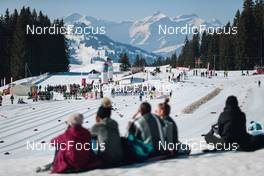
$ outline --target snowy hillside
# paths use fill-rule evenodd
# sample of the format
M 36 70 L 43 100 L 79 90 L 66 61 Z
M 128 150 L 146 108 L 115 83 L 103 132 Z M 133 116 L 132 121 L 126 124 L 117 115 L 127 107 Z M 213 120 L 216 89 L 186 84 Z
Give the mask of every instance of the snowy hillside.
M 101 59 L 99 60 L 105 59 L 109 57 L 115 61 L 118 61 L 120 53 L 126 53 L 130 59 L 132 64 L 137 55 L 141 55 L 146 59 L 148 63 L 152 63 L 159 56 L 128 44 L 124 44 L 119 42 L 117 42 L 111 39 L 106 35 L 102 34 L 95 34 L 91 32 L 90 34 L 72 34 L 66 35 L 69 45 L 70 56 L 70 60 L 71 64 L 87 65 L 92 63 L 92 59 L 93 60 Z M 73 23 L 75 29 L 80 27 L 82 29 L 89 26 L 92 23 L 81 18 L 77 22 Z M 77 19 L 73 15 L 70 19 Z M 96 29 L 90 29 L 93 30 L 98 30 Z
M 95 114 L 100 103 L 100 100 L 83 100 L 41 101 L 34 103 L 28 100 L 24 100 L 29 104 L 17 104 L 11 105 L 8 96 L 4 98 L 4 106 L 0 107 L 0 176 L 12 175 L 27 175 L 29 176 L 48 175 L 48 173 L 35 174 L 35 168 L 51 162 L 53 157 L 53 151 L 33 151 L 27 149 L 27 141 L 33 141 L 47 143 L 50 139 L 64 131 L 66 127 L 64 122 L 70 113 L 76 112 L 83 113 L 85 118 L 84 123 L 85 127 L 90 128 L 95 122 Z M 222 70 L 218 72 L 218 76 L 211 79 L 192 76 L 192 72 L 188 72 L 188 79 L 183 82 L 177 83 L 172 83 L 167 81 L 169 74 L 165 72 L 165 68 L 162 68 L 162 73 L 155 77 L 149 77 L 148 83 L 155 82 L 161 85 L 170 85 L 173 92 L 172 98 L 170 102 L 172 109 L 171 115 L 178 125 L 179 131 L 179 136 L 181 141 L 191 143 L 202 141 L 201 135 L 207 132 L 211 125 L 215 123 L 224 106 L 225 100 L 229 95 L 236 95 L 239 100 L 241 108 L 247 115 L 247 122 L 254 120 L 264 124 L 264 111 L 262 107 L 264 104 L 264 87 L 257 87 L 257 80 L 264 82 L 264 76 L 240 76 L 241 72 L 229 72 L 229 78 L 224 78 Z M 168 176 L 176 174 L 190 176 L 197 175 L 201 176 L 206 175 L 212 175 L 217 176 L 224 175 L 231 176 L 235 175 L 244 176 L 254 175 L 259 176 L 263 176 L 263 158 L 264 150 L 253 152 L 235 152 L 204 154 L 201 150 L 193 149 L 190 157 L 182 157 L 169 160 L 140 164 L 117 168 L 109 169 L 98 169 L 90 172 L 80 173 L 79 175 L 125 176 L 138 175 L 143 175 L 162 176 L 165 172 Z M 137 110 L 140 103 L 137 96 L 118 96 L 112 99 L 115 110 L 113 111 L 112 116 L 118 123 L 122 135 L 126 134 L 126 126 L 131 117 Z M 191 114 L 184 114 L 182 111 L 185 107 L 209 93 L 216 88 L 222 88 L 220 94 L 202 106 Z M 48 85 L 58 85 L 62 79 L 65 83 L 80 83 L 82 78 L 87 78 L 84 76 L 68 76 L 54 75 L 39 84 L 43 86 Z M 164 99 L 156 99 L 150 100 L 148 96 L 143 99 L 150 102 L 154 109 Z M 134 77 L 141 77 L 146 76 L 144 72 L 134 75 Z M 176 75 L 180 71 L 173 70 Z M 150 70 L 154 68 L 147 68 Z
M 159 34 L 159 25 L 164 27 L 165 25 L 173 27 L 183 27 L 187 25 L 192 26 L 206 25 L 206 27 L 216 27 L 222 25 L 220 21 L 216 19 L 212 19 L 211 21 L 206 21 L 198 16 L 194 14 L 188 15 L 184 15 L 173 17 L 169 17 L 161 12 L 157 12 L 152 15 L 136 21 L 115 22 L 99 19 L 93 17 L 87 16 L 83 16 L 79 14 L 75 13 L 65 18 L 65 22 L 69 24 L 73 24 L 79 22 L 91 25 L 98 26 L 105 26 L 106 30 L 106 35 L 112 39 L 120 42 L 130 44 L 143 49 L 147 51 L 152 52 L 158 54 L 167 55 L 172 53 L 181 48 L 185 40 L 186 35 L 178 34 L 173 35 Z M 188 36 L 189 37 L 193 36 L 190 33 Z

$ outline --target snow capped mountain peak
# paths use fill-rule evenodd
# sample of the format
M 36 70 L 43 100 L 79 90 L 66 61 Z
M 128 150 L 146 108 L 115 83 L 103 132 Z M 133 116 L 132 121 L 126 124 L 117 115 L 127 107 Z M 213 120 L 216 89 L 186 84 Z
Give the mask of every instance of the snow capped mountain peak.
M 155 19 L 160 19 L 168 16 L 165 15 L 165 14 L 160 11 L 157 11 L 157 12 L 153 14 L 153 17 L 157 18 Z
M 197 18 L 199 17 L 195 14 L 186 14 L 184 15 L 179 15 L 174 18 L 175 19 L 188 19 L 193 18 Z
M 142 20 L 141 21 L 137 21 L 137 22 L 142 23 L 152 23 L 156 21 L 158 21 L 163 18 L 164 18 L 168 17 L 160 11 L 158 11 L 151 16 L 146 17 Z
M 216 27 L 217 25 L 220 26 L 223 24 L 217 19 L 214 18 L 210 21 L 208 22 L 211 23 L 215 25 Z
M 176 50 L 178 54 L 185 40 L 186 35 L 176 34 L 178 35 L 169 35 L 158 32 L 161 25 L 163 28 L 168 27 L 174 28 L 175 27 L 183 27 L 187 25 L 194 26 L 205 25 L 208 27 L 217 27 L 222 26 L 221 22 L 215 18 L 211 21 L 207 21 L 195 14 L 180 15 L 173 18 L 166 15 L 160 11 L 154 12 L 154 14 L 138 20 L 136 21 L 129 21 L 115 22 L 102 19 L 98 19 L 91 16 L 83 16 L 76 13 L 71 15 L 65 19 L 66 22 L 70 21 L 73 24 L 80 24 L 91 25 L 97 27 L 104 26 L 106 30 L 106 36 L 115 41 L 131 45 L 142 48 L 142 49 L 151 53 L 161 54 L 162 55 L 167 56 Z M 95 42 L 98 46 L 103 44 Z M 96 44 L 90 42 L 91 46 Z M 192 37 L 192 34 L 189 34 L 188 37 Z
M 70 15 L 63 20 L 67 23 L 73 23 L 80 20 L 80 19 L 84 17 L 80 14 L 78 13 L 74 13 Z

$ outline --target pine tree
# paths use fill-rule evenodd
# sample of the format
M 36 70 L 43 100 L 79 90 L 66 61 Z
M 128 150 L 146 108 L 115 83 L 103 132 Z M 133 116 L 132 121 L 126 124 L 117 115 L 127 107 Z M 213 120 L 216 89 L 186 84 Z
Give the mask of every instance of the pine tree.
M 28 56 L 28 50 L 26 36 L 25 32 L 26 18 L 26 10 L 23 8 L 21 11 L 20 15 L 17 20 L 16 27 L 14 34 L 14 38 L 12 43 L 11 52 L 12 53 L 10 59 L 11 71 L 11 75 L 13 78 L 15 80 L 24 78 L 24 69 L 26 61 L 26 59 Z
M 210 37 L 211 36 L 207 34 L 205 30 L 202 35 L 201 42 L 200 51 L 201 57 L 200 57 L 202 64 L 202 65 L 200 66 L 205 67 L 207 66 L 208 58 L 208 49 Z
M 119 59 L 119 61 L 118 61 L 120 64 L 120 70 L 123 71 L 128 71 L 131 65 L 130 64 L 129 59 L 126 53 L 121 53 Z
M 264 46 L 264 0 L 256 0 L 254 10 L 254 15 L 257 23 L 256 24 L 256 33 L 257 39 L 256 44 L 257 42 L 256 48 L 258 49 L 257 56 L 256 65 L 261 65 L 263 64 Z
M 10 14 L 7 8 L 5 15 L 0 17 L 0 37 L 1 41 L 0 46 L 0 55 L 1 59 L 0 64 L 1 71 L 0 78 L 6 77 L 8 82 L 11 75 L 14 79 L 14 80 L 23 78 L 25 70 L 24 70 L 26 63 L 30 69 L 32 76 L 37 75 L 40 73 L 49 72 L 55 72 L 68 71 L 69 67 L 68 53 L 68 49 L 67 40 L 64 35 L 59 34 L 53 35 L 48 34 L 34 35 L 26 34 L 26 25 L 32 26 L 33 25 L 43 27 L 50 27 L 52 24 L 49 18 L 40 11 L 38 16 L 36 10 L 31 11 L 27 6 L 27 8 L 23 7 L 18 15 L 16 8 L 12 14 Z M 60 28 L 64 25 L 62 20 L 56 20 L 54 21 Z
M 135 67 L 140 67 L 141 65 L 141 60 L 139 56 L 140 55 L 136 55 L 135 61 L 133 65 Z
M 257 47 L 256 25 L 256 20 L 253 13 L 253 6 L 254 4 L 252 0 L 245 0 L 244 3 L 244 7 L 243 11 L 241 15 L 240 28 L 240 41 L 242 46 L 241 49 L 242 49 L 241 53 L 242 67 L 241 69 L 252 69 L 255 65 L 257 57 L 256 56 L 257 50 L 256 45 Z
M 219 69 L 222 70 L 231 70 L 235 69 L 235 64 L 234 49 L 234 44 L 231 32 L 230 34 L 225 34 L 225 33 L 220 36 L 219 53 Z M 231 24 L 229 22 L 225 27 L 224 31 L 228 32 L 226 33 L 230 32 L 231 28 Z
M 176 68 L 178 65 L 178 60 L 177 55 L 175 50 L 175 53 L 172 54 L 171 58 L 167 58 L 169 59 L 169 63 L 171 67 Z

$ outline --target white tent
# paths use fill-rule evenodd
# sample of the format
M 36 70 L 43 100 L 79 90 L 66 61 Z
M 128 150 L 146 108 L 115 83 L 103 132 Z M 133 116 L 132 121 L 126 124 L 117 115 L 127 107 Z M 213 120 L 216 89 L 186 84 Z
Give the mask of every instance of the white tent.
M 30 93 L 31 92 L 31 88 L 35 86 L 34 85 L 28 84 L 17 84 L 19 85 L 14 85 L 11 89 L 11 93 L 18 96 L 27 96 L 29 92 Z

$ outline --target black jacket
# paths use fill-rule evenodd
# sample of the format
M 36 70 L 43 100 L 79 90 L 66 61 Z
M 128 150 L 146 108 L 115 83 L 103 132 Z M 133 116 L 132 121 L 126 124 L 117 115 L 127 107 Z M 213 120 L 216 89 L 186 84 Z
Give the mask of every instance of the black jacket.
M 247 132 L 246 127 L 246 119 L 245 114 L 241 111 L 239 107 L 226 106 L 220 116 L 218 120 L 218 130 L 219 134 L 224 141 L 228 143 L 237 143 L 243 148 L 248 146 L 250 141 L 250 136 Z

